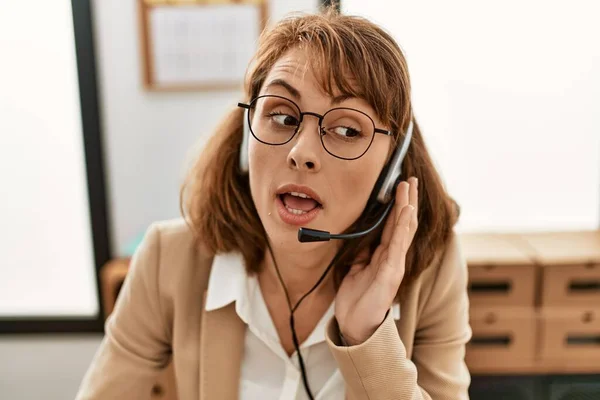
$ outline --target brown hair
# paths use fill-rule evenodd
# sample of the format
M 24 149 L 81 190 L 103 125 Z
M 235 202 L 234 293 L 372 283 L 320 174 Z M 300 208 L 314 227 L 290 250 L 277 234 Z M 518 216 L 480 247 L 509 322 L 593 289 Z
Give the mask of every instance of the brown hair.
M 335 91 L 365 99 L 374 109 L 379 120 L 391 128 L 397 144 L 403 137 L 412 114 L 410 99 L 410 84 L 407 64 L 399 47 L 390 35 L 378 26 L 363 18 L 343 15 L 330 8 L 318 15 L 297 15 L 286 18 L 261 35 L 257 52 L 246 77 L 245 90 L 248 100 L 257 97 L 274 63 L 291 48 L 300 47 L 311 53 L 311 67 L 324 91 L 331 96 Z M 203 245 L 213 253 L 237 251 L 243 255 L 248 271 L 257 271 L 267 246 L 266 235 L 251 197 L 248 177 L 239 171 L 239 155 L 242 138 L 243 110 L 235 109 L 227 115 L 210 140 L 188 176 L 181 191 L 181 209 L 188 223 Z M 414 126 L 412 142 L 403 164 L 403 177 L 416 176 L 419 180 L 419 226 L 407 256 L 405 276 L 399 294 L 446 248 L 459 213 L 459 207 L 448 195 L 429 155 L 418 125 L 413 117 Z M 334 270 L 334 278 L 337 286 L 362 248 L 369 247 L 373 252 L 380 240 L 382 228 L 360 239 L 346 242 Z M 349 230 L 359 229 L 372 221 L 384 209 L 381 205 L 377 211 L 361 217 Z

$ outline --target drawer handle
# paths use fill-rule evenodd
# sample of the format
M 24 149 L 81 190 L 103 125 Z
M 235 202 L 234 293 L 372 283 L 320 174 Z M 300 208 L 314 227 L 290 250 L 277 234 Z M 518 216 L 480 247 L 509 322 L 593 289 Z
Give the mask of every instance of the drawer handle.
M 484 282 L 480 281 L 478 282 L 471 282 L 469 285 L 469 292 L 476 294 L 487 293 L 508 293 L 511 289 L 511 282 Z
M 572 346 L 600 346 L 600 335 L 568 335 L 566 339 L 567 345 Z
M 490 313 L 485 316 L 484 322 L 489 325 L 494 324 L 497 320 L 496 314 L 492 313 Z
M 512 341 L 512 337 L 509 335 L 482 336 L 474 335 L 469 343 L 474 346 L 488 347 L 493 346 L 508 347 Z
M 587 294 L 595 292 L 600 292 L 600 281 L 578 280 L 574 280 L 569 283 L 569 291 L 577 293 L 585 293 Z
M 589 323 L 593 321 L 594 320 L 594 316 L 592 312 L 585 312 L 582 317 L 582 322 L 587 323 Z

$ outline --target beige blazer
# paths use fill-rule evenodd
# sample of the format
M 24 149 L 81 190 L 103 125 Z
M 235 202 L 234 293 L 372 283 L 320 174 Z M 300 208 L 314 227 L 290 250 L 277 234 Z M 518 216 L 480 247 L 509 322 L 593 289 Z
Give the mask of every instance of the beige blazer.
M 105 337 L 81 385 L 77 399 L 140 399 L 149 392 L 154 379 L 169 362 L 173 361 L 179 400 L 232 400 L 237 398 L 240 378 L 240 366 L 244 347 L 245 325 L 238 317 L 233 304 L 207 313 L 203 306 L 212 257 L 198 248 L 188 227 L 180 220 L 153 224 L 133 260 L 114 311 L 107 321 Z M 465 346 L 471 335 L 468 319 L 467 270 L 455 236 L 444 256 L 427 269 L 410 289 L 401 306 L 401 317 L 395 325 L 391 312 L 371 338 L 361 345 L 346 348 L 339 343 L 336 320 L 328 322 L 327 342 L 345 380 L 347 397 L 353 400 L 416 399 L 455 400 L 468 399 L 469 374 L 464 362 Z

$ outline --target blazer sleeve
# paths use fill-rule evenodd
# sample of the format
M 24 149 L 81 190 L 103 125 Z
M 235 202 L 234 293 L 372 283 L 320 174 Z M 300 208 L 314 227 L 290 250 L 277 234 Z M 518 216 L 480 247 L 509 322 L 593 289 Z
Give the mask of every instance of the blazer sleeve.
M 470 384 L 470 375 L 464 361 L 466 343 L 470 340 L 471 334 L 469 323 L 469 305 L 466 287 L 467 283 L 467 267 L 460 250 L 458 240 L 455 236 L 450 243 L 431 285 L 429 297 L 422 310 L 415 335 L 412 359 L 408 359 L 405 347 L 401 340 L 392 316 L 389 312 L 384 321 L 373 335 L 365 342 L 359 345 L 347 347 L 341 345 L 339 338 L 339 328 L 334 318 L 328 328 L 327 340 L 347 385 L 349 398 L 355 400 L 464 400 L 468 399 L 468 388 Z
M 105 336 L 80 386 L 76 399 L 80 400 L 121 399 L 149 399 L 153 380 L 162 368 L 168 364 L 170 357 L 170 334 L 162 308 L 159 293 L 159 280 L 160 234 L 157 227 L 153 226 L 148 231 L 140 247 L 134 256 L 113 312 L 107 320 L 105 326 Z

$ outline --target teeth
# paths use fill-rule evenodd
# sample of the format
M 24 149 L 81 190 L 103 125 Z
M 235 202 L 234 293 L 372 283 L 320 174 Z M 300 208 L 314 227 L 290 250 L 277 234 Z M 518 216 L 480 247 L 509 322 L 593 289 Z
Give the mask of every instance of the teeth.
M 293 192 L 289 193 L 293 196 L 304 198 L 308 198 L 310 199 L 311 197 L 303 193 L 295 192 Z
M 286 209 L 291 213 L 297 215 L 302 215 L 307 213 L 306 211 L 295 209 L 289 208 L 291 207 L 286 206 Z

